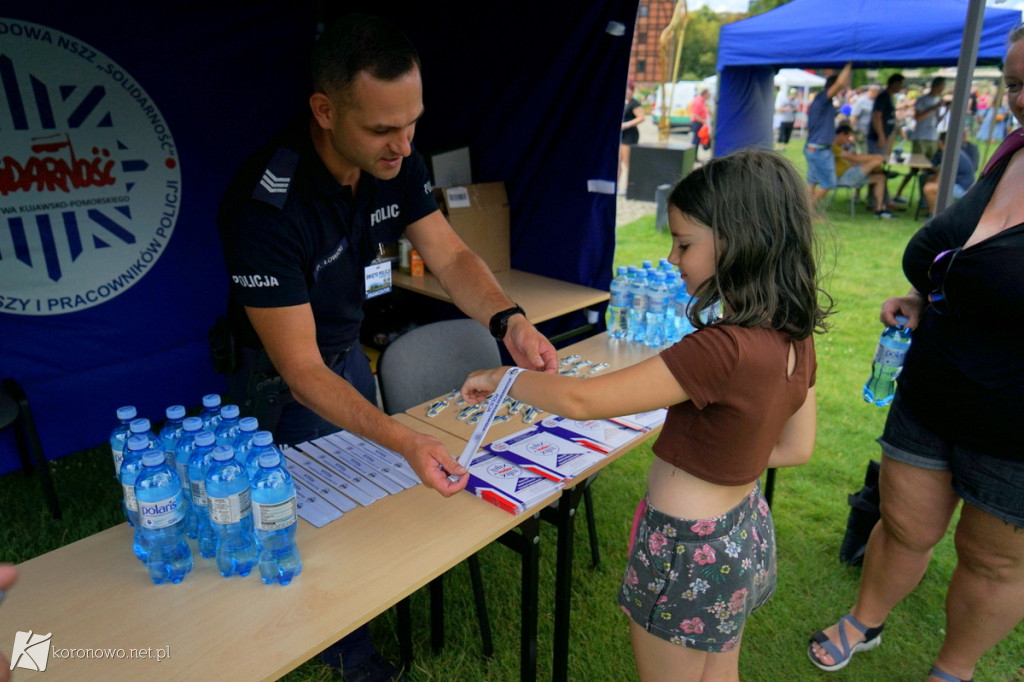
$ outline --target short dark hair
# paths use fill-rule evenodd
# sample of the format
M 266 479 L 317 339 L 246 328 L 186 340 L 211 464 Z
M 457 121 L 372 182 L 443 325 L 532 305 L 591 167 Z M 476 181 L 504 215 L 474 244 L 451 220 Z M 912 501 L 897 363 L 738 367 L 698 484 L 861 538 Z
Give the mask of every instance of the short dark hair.
M 365 71 L 376 79 L 387 81 L 395 80 L 420 66 L 419 56 L 407 36 L 382 17 L 364 14 L 349 14 L 340 18 L 327 27 L 314 46 L 311 69 L 314 89 L 330 96 L 336 94 L 346 95 L 348 89 L 361 72 Z
M 890 75 L 887 81 L 887 87 L 891 87 L 896 84 L 903 83 L 905 79 L 902 73 L 896 73 L 891 75 Z
M 712 230 L 717 244 L 715 274 L 690 293 L 695 300 L 687 316 L 696 328 L 708 326 L 704 319 L 717 306 L 721 307 L 722 323 L 748 327 L 766 326 L 801 339 L 826 329 L 825 320 L 831 309 L 831 298 L 820 288 L 816 257 L 817 243 L 806 186 L 790 162 L 778 154 L 767 150 L 747 149 L 708 161 L 682 179 L 669 193 L 670 206 Z
M 846 123 L 841 123 L 836 127 L 835 134 L 851 134 L 855 131 L 850 124 Z
M 932 79 L 930 87 L 934 89 L 940 86 L 944 86 L 946 82 L 946 78 L 941 76 L 937 76 Z

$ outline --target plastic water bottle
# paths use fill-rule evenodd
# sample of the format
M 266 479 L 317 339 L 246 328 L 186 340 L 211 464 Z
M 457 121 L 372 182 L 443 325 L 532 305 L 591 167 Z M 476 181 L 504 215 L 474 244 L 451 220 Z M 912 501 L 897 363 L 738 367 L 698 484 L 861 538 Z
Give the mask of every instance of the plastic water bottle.
M 203 428 L 214 433 L 221 420 L 220 412 L 221 404 L 221 397 L 217 394 L 208 394 L 203 396 L 202 401 L 203 407 L 199 416 L 203 423 Z
M 126 445 L 126 441 L 130 435 L 129 423 L 137 417 L 137 409 L 133 406 L 124 406 L 117 409 L 116 413 L 119 424 L 112 431 L 109 439 L 115 470 L 115 477 L 119 477 L 121 462 Z
M 259 469 L 259 460 L 261 455 L 265 453 L 276 453 L 280 455 L 280 451 L 274 443 L 272 433 L 264 430 L 255 432 L 252 441 L 252 446 L 246 458 L 245 463 L 246 469 L 251 481 Z
M 186 497 L 191 503 L 191 493 L 188 468 L 190 460 L 196 446 L 196 438 L 203 432 L 202 421 L 199 417 L 186 417 L 183 422 L 183 428 L 182 433 L 177 443 L 175 455 L 175 468 L 186 492 Z M 197 539 L 197 518 L 189 503 L 189 508 L 186 514 L 186 535 L 193 539 Z
M 665 343 L 664 332 L 665 316 L 669 301 L 669 295 L 664 271 L 655 273 L 654 279 L 648 289 L 648 306 L 646 316 L 646 329 L 644 341 L 645 345 L 656 348 L 661 346 Z
M 674 318 L 675 328 L 672 333 L 671 343 L 674 343 L 680 340 L 695 329 L 689 318 L 688 314 L 691 306 L 692 298 L 688 292 L 684 281 L 680 280 L 680 284 L 676 291 L 674 298 Z
M 630 305 L 630 284 L 626 266 L 617 266 L 616 276 L 612 281 L 610 287 L 610 299 L 608 309 L 608 321 L 607 325 L 608 333 L 611 338 L 620 339 L 627 335 L 628 325 L 628 313 Z
M 895 382 L 902 370 L 907 352 L 911 343 L 911 330 L 904 327 L 908 320 L 902 316 L 896 316 L 898 325 L 887 327 L 881 335 L 872 364 L 872 373 L 864 387 L 863 396 L 865 401 L 880 406 L 888 405 L 892 401 L 895 391 Z
M 213 558 L 216 553 L 217 538 L 210 520 L 206 490 L 206 477 L 213 460 L 214 435 L 202 430 L 196 438 L 197 443 L 188 462 L 188 476 L 191 510 L 194 515 L 196 524 L 195 536 L 201 557 L 208 559 Z
M 292 479 L 283 464 L 280 453 L 276 451 L 265 451 L 260 454 L 258 471 L 252 481 L 252 511 L 255 537 L 259 550 L 259 568 L 262 581 L 266 584 L 278 583 L 286 585 L 301 572 L 301 558 L 294 538 L 297 525 L 296 493 Z
M 198 417 L 187 417 L 183 420 L 182 431 L 176 444 L 175 453 L 175 467 L 180 477 L 187 481 L 188 479 L 188 473 L 187 469 L 191 454 L 195 446 L 195 438 L 202 430 L 202 420 Z
M 643 343 L 646 335 L 646 317 L 648 301 L 647 294 L 647 274 L 639 270 L 631 286 L 631 302 L 628 320 L 628 330 L 626 338 L 630 341 Z
M 162 450 L 162 443 L 156 434 L 152 431 L 150 422 L 148 418 L 141 417 L 132 420 L 129 424 L 129 441 L 133 435 L 140 435 L 145 437 L 147 441 L 147 449 L 158 449 Z
M 236 460 L 245 467 L 247 462 L 249 454 L 252 448 L 252 440 L 258 429 L 258 422 L 256 418 L 250 416 L 239 419 L 239 432 L 235 439 L 234 443 L 231 444 L 234 450 Z M 253 472 L 249 472 L 251 478 Z
M 234 460 L 233 449 L 229 446 L 215 446 L 213 453 L 213 461 L 206 477 L 206 491 L 211 522 L 217 537 L 216 561 L 221 575 L 227 577 L 235 574 L 242 576 L 248 575 L 258 559 L 258 550 L 254 541 L 249 479 L 245 469 Z
M 216 441 L 218 445 L 232 445 L 239 432 L 239 422 L 240 410 L 237 405 L 230 404 L 221 407 L 220 412 L 221 421 L 217 426 L 215 431 L 216 437 Z
M 141 532 L 137 499 L 135 493 L 135 483 L 142 470 L 142 453 L 149 449 L 147 439 L 139 434 L 130 438 L 122 460 L 119 476 L 122 487 L 124 511 L 129 524 L 133 529 L 133 550 L 137 558 L 145 564 L 147 555 L 145 539 Z
M 193 567 L 192 553 L 186 541 L 184 532 L 185 516 L 184 507 L 185 499 L 181 483 L 174 469 L 168 466 L 162 448 L 143 451 L 142 458 L 143 469 L 136 481 L 135 491 L 139 507 L 140 525 L 147 544 L 148 554 L 146 564 L 152 581 L 157 585 L 166 582 L 179 583 Z
M 165 454 L 166 461 L 171 468 L 175 468 L 176 446 L 183 430 L 182 425 L 186 412 L 185 407 L 181 405 L 173 405 L 166 408 L 165 412 L 166 420 L 159 433 L 160 438 Z

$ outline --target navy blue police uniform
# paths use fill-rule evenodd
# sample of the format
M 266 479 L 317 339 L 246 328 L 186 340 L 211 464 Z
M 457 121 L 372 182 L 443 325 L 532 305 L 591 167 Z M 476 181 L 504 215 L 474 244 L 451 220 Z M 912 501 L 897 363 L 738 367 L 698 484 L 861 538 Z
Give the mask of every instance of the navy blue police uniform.
M 372 263 L 382 247 L 395 243 L 408 225 L 438 210 L 425 164 L 415 151 L 403 161 L 398 177 L 385 181 L 362 172 L 357 193 L 337 182 L 324 165 L 312 144 L 308 117 L 303 117 L 244 163 L 225 195 L 218 220 L 230 281 L 228 320 L 245 360 L 241 370 L 228 377 L 234 400 L 242 393 L 251 407 L 256 383 L 275 375 L 243 307 L 278 307 L 310 304 L 315 322 L 317 345 L 327 364 L 372 402 L 376 402 L 376 389 L 367 359 L 358 343 L 366 289 L 364 268 Z M 277 443 L 303 442 L 338 429 L 296 402 L 284 407 L 274 431 Z

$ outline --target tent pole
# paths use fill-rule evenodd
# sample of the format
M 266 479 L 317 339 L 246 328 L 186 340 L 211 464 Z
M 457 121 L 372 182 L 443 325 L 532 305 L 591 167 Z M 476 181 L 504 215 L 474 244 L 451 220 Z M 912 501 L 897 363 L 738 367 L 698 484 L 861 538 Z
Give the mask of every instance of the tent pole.
M 958 59 L 957 76 L 954 89 L 952 106 L 939 182 L 939 189 L 935 209 L 936 213 L 943 211 L 951 202 L 952 193 L 965 126 L 965 121 L 974 66 L 977 61 L 980 36 L 982 31 L 985 5 L 983 0 L 970 0 L 964 28 L 960 54 Z

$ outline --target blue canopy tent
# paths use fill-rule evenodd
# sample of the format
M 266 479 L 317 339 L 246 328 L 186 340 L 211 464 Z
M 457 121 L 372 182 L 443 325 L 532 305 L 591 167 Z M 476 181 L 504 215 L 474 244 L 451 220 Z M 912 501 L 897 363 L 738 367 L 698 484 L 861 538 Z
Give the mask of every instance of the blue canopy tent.
M 959 59 L 969 5 L 968 0 L 851 0 L 843 3 L 832 0 L 794 0 L 764 14 L 723 26 L 720 33 L 717 68 L 720 75 L 715 146 L 716 156 L 749 146 L 772 147 L 773 75 L 781 67 L 816 68 L 840 68 L 850 60 L 856 68 L 934 66 L 955 65 Z M 1008 33 L 1021 21 L 1021 11 L 987 7 L 979 40 L 977 64 L 998 64 L 1006 52 Z
M 207 349 L 207 331 L 225 308 L 228 284 L 215 223 L 221 196 L 242 160 L 308 106 L 308 62 L 318 20 L 354 10 L 388 15 L 411 36 L 422 57 L 425 109 L 414 143 L 424 155 L 469 146 L 474 182 L 505 181 L 511 209 L 511 267 L 598 288 L 608 287 L 614 249 L 615 183 L 622 104 L 638 0 L 569 0 L 541 17 L 514 4 L 470 2 L 314 2 L 144 3 L 122 0 L 98 4 L 56 0 L 44 3 L 17 3 L 0 12 L 0 321 L 0 376 L 15 376 L 28 394 L 47 456 L 52 459 L 105 442 L 119 405 L 133 404 L 155 423 L 171 403 L 195 407 L 204 393 L 226 391 L 225 379 L 213 372 Z M 9 430 L 0 435 L 0 474 L 18 467 L 15 442 Z

